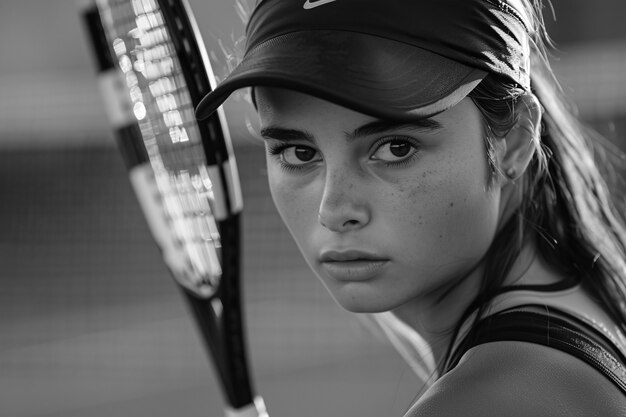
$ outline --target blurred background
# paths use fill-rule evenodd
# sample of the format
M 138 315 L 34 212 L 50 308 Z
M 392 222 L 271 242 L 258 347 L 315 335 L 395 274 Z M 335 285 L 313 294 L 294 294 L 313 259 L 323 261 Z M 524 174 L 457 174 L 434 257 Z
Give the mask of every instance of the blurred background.
M 184 303 L 160 259 L 131 190 L 105 116 L 76 0 L 1 0 L 0 5 L 0 417 L 71 416 L 222 416 L 222 396 Z M 245 298 L 251 358 L 258 389 L 264 396 L 273 417 L 342 416 L 400 416 L 421 386 L 392 348 L 354 316 L 337 308 L 308 270 L 273 209 L 267 190 L 262 149 L 244 126 L 249 114 L 236 99 L 227 104 L 244 193 Z M 553 0 L 556 23 L 548 9 L 546 19 L 558 49 L 552 63 L 584 119 L 623 148 L 626 132 L 626 4 L 621 0 Z M 208 49 L 222 56 L 219 40 L 230 46 L 244 31 L 231 0 L 190 0 Z M 219 77 L 224 75 L 226 64 L 215 66 Z

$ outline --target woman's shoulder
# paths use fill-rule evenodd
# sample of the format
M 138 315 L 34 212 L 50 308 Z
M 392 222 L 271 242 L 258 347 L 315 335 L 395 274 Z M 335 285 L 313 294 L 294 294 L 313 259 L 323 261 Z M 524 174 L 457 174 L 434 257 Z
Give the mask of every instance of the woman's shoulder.
M 596 416 L 610 417 L 626 415 L 626 395 L 596 369 L 574 356 L 546 346 L 523 342 L 504 341 L 483 344 L 470 349 L 456 367 L 433 384 L 411 408 L 405 417 L 492 416 L 507 417 L 520 416 L 549 417 Z

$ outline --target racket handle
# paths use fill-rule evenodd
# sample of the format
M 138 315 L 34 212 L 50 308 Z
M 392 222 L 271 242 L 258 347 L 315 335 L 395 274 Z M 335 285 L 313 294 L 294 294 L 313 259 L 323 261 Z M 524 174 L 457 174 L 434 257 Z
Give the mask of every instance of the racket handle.
M 253 403 L 238 409 L 234 409 L 228 406 L 225 410 L 225 417 L 269 417 L 266 408 L 263 398 L 260 396 L 256 396 Z

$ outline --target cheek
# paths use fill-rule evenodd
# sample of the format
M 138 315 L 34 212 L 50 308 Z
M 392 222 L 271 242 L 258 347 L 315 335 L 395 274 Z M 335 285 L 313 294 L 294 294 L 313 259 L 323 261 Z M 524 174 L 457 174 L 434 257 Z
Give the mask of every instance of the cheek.
M 294 210 L 297 206 L 297 200 L 294 195 L 292 188 L 287 186 L 281 179 L 277 169 L 268 163 L 268 180 L 270 191 L 274 204 L 282 219 L 285 223 L 289 223 L 289 219 L 294 216 L 293 214 Z
M 410 193 L 405 194 L 410 201 L 411 212 L 404 213 L 404 217 L 412 222 L 408 228 L 414 231 L 413 236 L 414 244 L 422 253 L 447 263 L 461 262 L 463 264 L 476 261 L 484 255 L 494 236 L 498 221 L 499 193 L 498 189 L 487 189 L 488 179 L 487 166 L 481 155 L 460 160 L 443 161 L 435 169 L 423 172 L 421 178 L 417 179 L 420 186 L 412 188 Z
M 315 201 L 316 197 L 308 187 L 300 187 L 290 181 L 285 180 L 285 176 L 281 173 L 279 168 L 268 164 L 268 178 L 271 195 L 276 208 L 281 218 L 296 242 L 301 249 L 304 241 L 304 237 L 310 234 L 310 229 L 312 221 L 317 219 L 317 215 Z
M 498 220 L 499 193 L 495 190 L 488 190 L 484 182 L 478 181 L 465 180 L 453 185 L 450 195 L 450 201 L 442 201 L 442 210 L 447 221 L 447 227 L 442 227 L 442 240 L 459 255 L 466 253 L 470 256 L 482 256 L 489 246 L 497 228 Z

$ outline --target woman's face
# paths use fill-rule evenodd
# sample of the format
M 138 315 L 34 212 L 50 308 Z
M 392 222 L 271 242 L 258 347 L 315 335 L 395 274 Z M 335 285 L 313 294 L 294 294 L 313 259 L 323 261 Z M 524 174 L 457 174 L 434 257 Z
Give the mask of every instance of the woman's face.
M 493 239 L 499 222 L 500 187 L 490 185 L 481 115 L 471 100 L 466 98 L 450 110 L 419 123 L 401 124 L 380 120 L 301 93 L 276 88 L 258 88 L 256 94 L 262 132 L 266 144 L 269 184 L 275 205 L 307 262 L 339 304 L 352 312 L 377 312 L 391 310 L 408 303 L 431 303 L 462 279 L 471 276 Z

